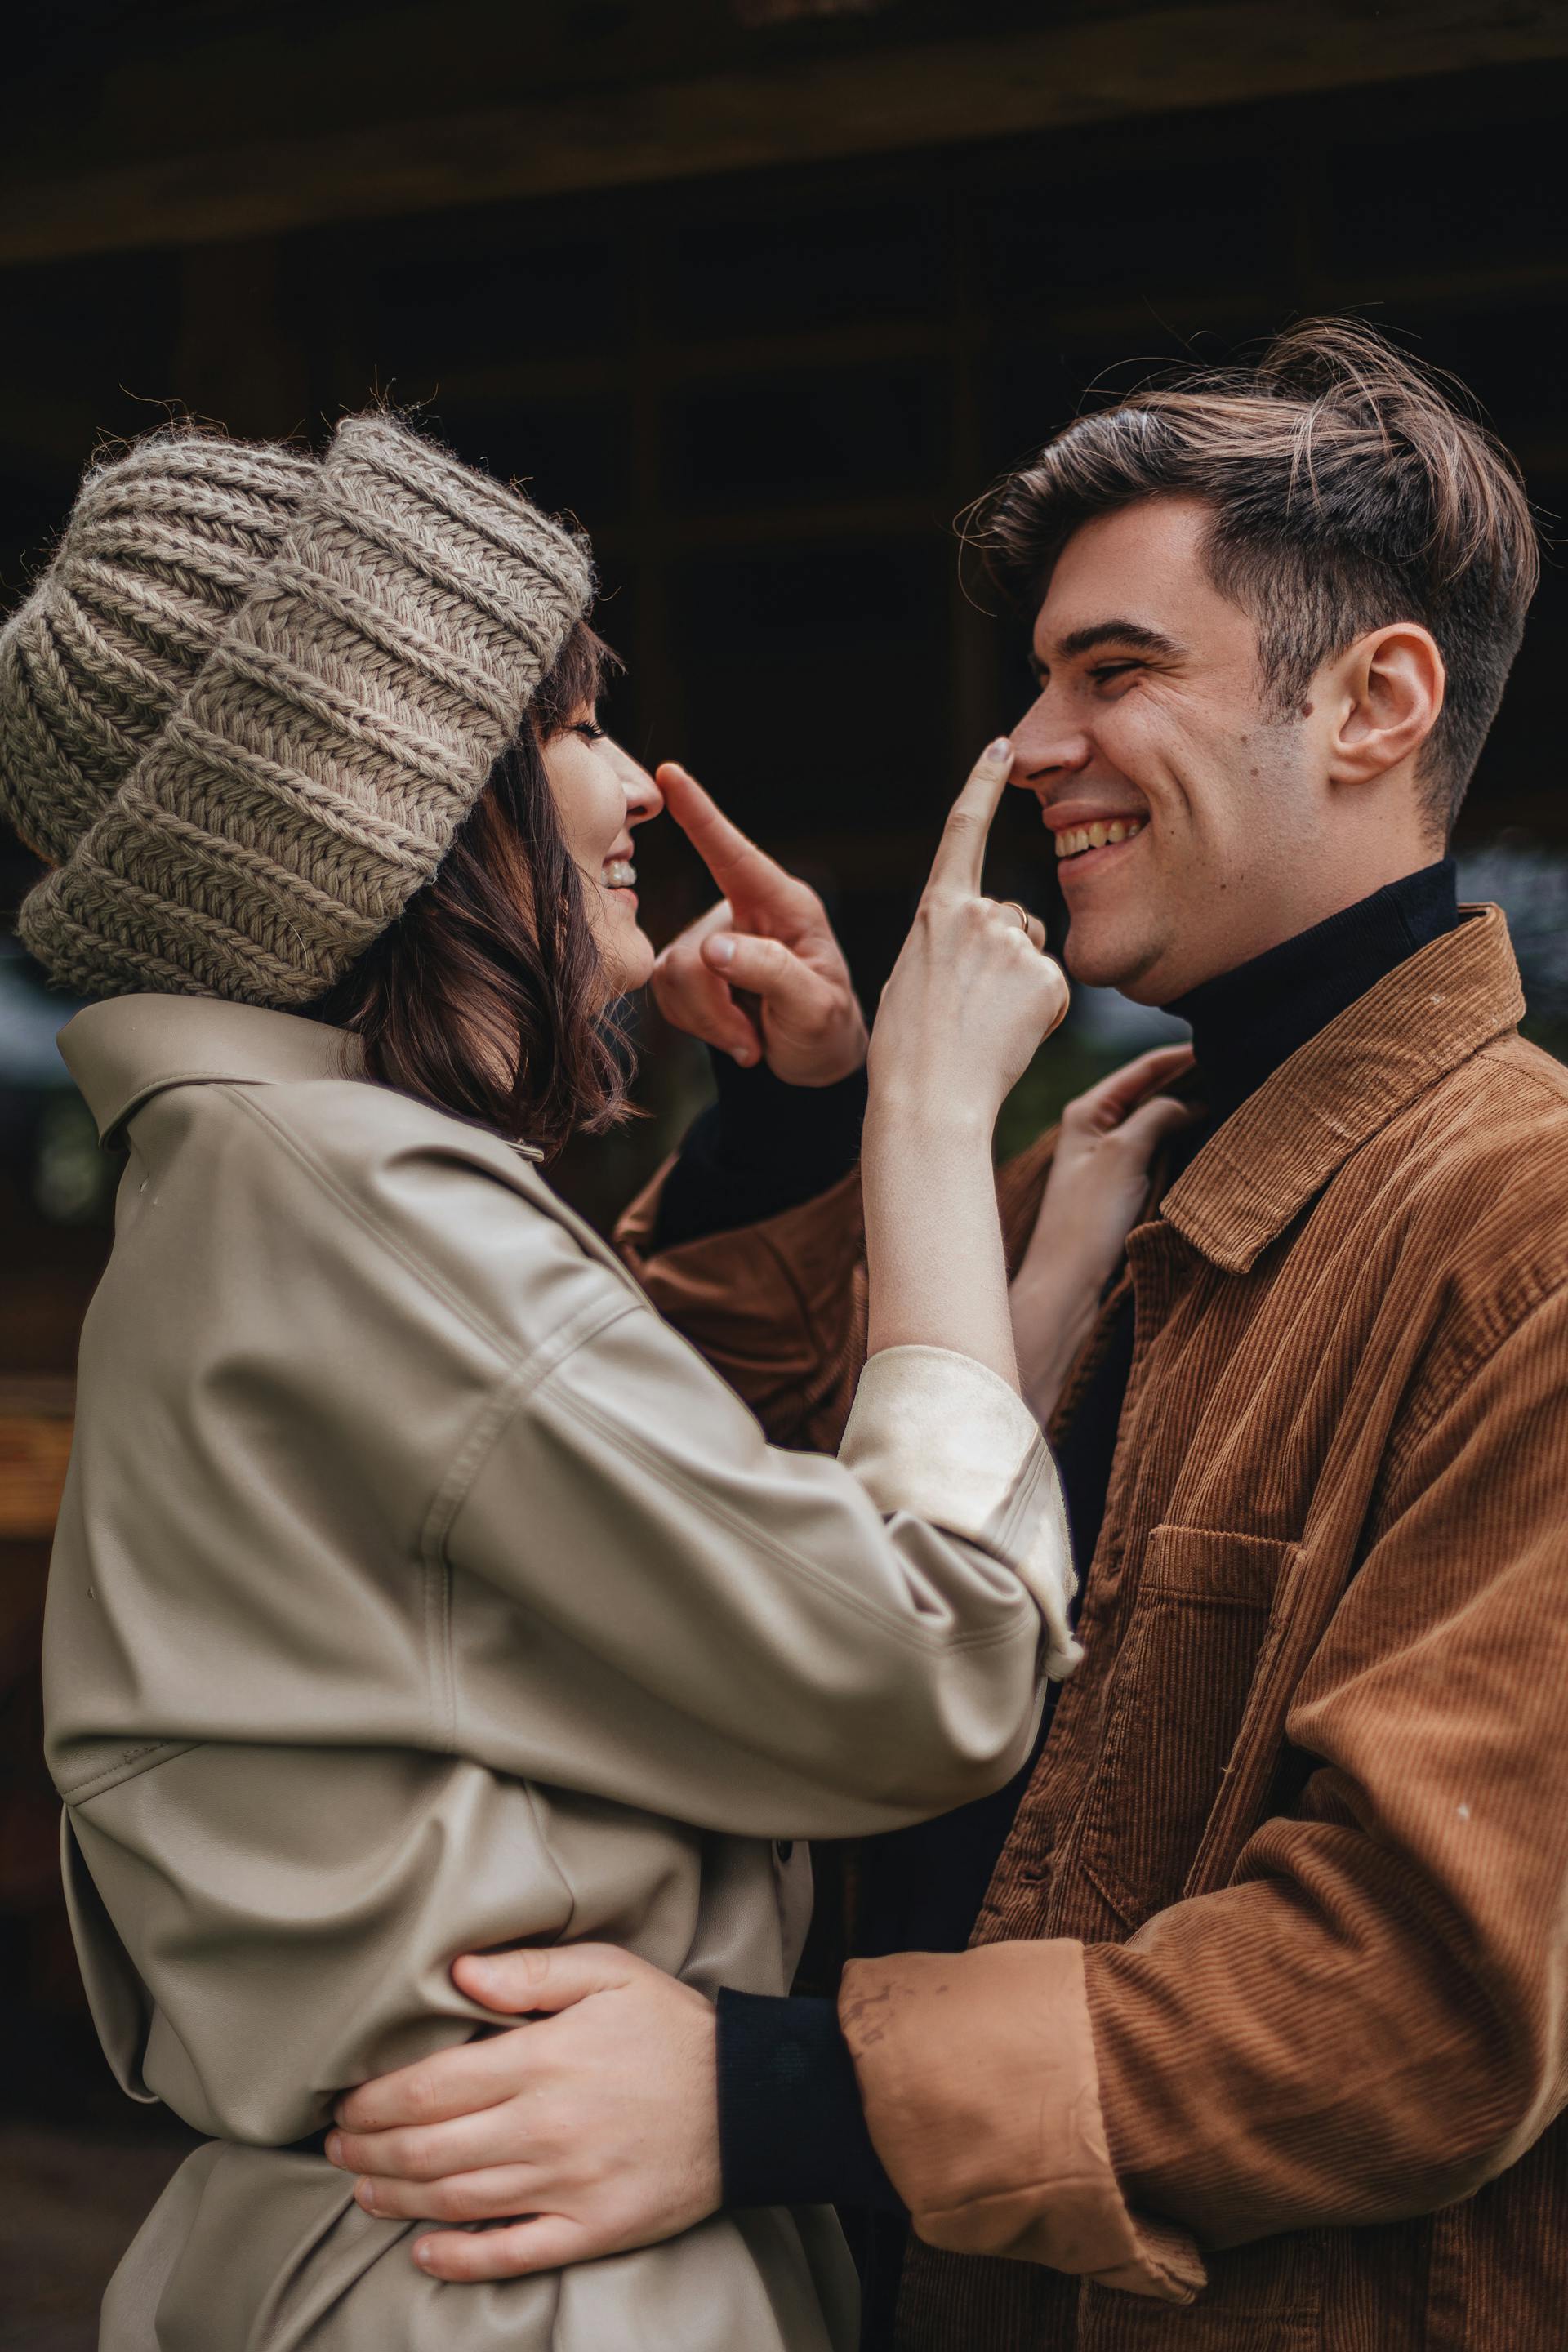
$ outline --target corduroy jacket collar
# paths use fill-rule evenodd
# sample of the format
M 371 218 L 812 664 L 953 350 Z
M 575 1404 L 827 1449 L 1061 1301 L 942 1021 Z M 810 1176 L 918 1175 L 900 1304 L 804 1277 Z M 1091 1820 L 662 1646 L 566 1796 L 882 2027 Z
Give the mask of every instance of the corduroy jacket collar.
M 1160 1202 L 1160 1215 L 1215 1265 L 1227 1272 L 1245 1273 L 1352 1155 L 1437 1081 L 1493 1039 L 1516 1028 L 1525 1007 L 1503 911 L 1493 905 L 1466 908 L 1459 926 L 1409 957 L 1287 1060 L 1218 1130 Z
M 363 1075 L 360 1044 L 350 1033 L 295 1014 L 210 998 L 145 993 L 121 996 L 89 1005 L 75 1016 L 58 1034 L 59 1050 L 96 1122 L 102 1143 L 114 1143 L 130 1117 L 153 1095 L 171 1086 L 200 1082 L 279 1083 L 314 1078 L 353 1078 Z

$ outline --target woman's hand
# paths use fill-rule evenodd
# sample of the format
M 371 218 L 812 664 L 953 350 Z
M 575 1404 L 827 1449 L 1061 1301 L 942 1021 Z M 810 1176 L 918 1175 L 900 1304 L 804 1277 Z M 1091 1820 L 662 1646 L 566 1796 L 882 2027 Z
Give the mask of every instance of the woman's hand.
M 988 830 L 1010 773 L 1011 746 L 1003 740 L 983 754 L 949 815 L 914 923 L 883 996 L 872 1037 L 862 1168 L 868 1277 L 868 1341 L 871 1353 L 899 1345 L 926 1345 L 964 1354 L 1018 1386 L 991 1153 L 991 1138 L 1000 1105 L 1068 1004 L 1067 982 L 1058 966 L 1045 956 L 1038 922 L 980 895 Z
M 786 1084 L 826 1087 L 858 1070 L 866 1059 L 867 1028 L 845 960 L 818 895 L 768 857 L 725 817 L 706 792 L 679 765 L 665 762 L 656 773 L 668 809 L 702 857 L 722 896 L 720 902 L 663 950 L 655 962 L 651 986 L 661 1013 L 669 1023 L 750 1067 L 762 1060 Z
M 453 2282 L 521 2276 L 659 2242 L 703 2221 L 720 2206 L 714 2008 L 702 1995 L 645 1961 L 610 1946 L 581 1945 L 462 1957 L 451 1970 L 459 1990 L 493 2010 L 535 2021 L 491 2038 L 462 2043 L 359 2088 L 339 2102 L 325 2153 L 340 2168 L 361 2175 L 354 2192 L 364 2210 L 379 2216 L 463 2222 L 509 2218 L 510 2227 L 438 2231 L 416 2240 L 413 2257 L 431 2276 Z
M 991 1133 L 1003 1101 L 1068 1008 L 1068 990 L 1061 969 L 1044 954 L 1044 928 L 1015 905 L 1003 905 L 980 895 L 988 832 L 1009 776 L 1012 746 L 1003 738 L 982 755 L 950 813 L 911 929 L 881 999 L 871 1041 L 868 1066 L 873 1105 L 898 1117 Z
M 1144 1208 L 1152 1160 L 1162 1141 L 1192 1121 L 1194 1108 L 1158 1091 L 1192 1066 L 1192 1050 L 1184 1045 L 1148 1052 L 1068 1105 L 1035 1229 L 1012 1286 L 1010 1301 L 1022 1391 L 1042 1423 L 1049 1418 L 1073 1361 L 1089 1333 L 1101 1292 L 1121 1256 L 1126 1236 Z

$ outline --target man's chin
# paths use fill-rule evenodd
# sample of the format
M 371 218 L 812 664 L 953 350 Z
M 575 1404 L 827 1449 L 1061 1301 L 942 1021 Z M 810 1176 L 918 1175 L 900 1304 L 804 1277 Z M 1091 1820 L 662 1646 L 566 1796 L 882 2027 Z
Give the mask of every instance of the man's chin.
M 1070 978 L 1082 986 L 1113 988 L 1137 1003 L 1156 1004 L 1163 1001 L 1156 975 L 1160 959 L 1158 947 L 1075 919 L 1069 927 L 1061 959 Z

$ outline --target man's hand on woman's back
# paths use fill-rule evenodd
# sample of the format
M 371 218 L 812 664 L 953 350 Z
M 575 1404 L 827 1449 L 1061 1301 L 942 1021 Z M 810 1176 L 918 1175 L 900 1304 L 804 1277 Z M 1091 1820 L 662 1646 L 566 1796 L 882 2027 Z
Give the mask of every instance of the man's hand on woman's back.
M 455 2046 L 358 2088 L 339 2102 L 325 2153 L 340 2168 L 361 2175 L 354 2194 L 370 2214 L 448 2224 L 415 2241 L 414 2258 L 430 2275 L 455 2283 L 499 2279 L 563 2267 L 658 2242 L 695 2226 L 721 2205 L 714 2009 L 704 1996 L 640 1958 L 610 1946 L 589 1944 L 462 1957 L 452 1969 L 460 1991 L 506 2016 L 530 2020 L 514 2030 Z M 451 2225 L 504 2222 L 478 2231 Z

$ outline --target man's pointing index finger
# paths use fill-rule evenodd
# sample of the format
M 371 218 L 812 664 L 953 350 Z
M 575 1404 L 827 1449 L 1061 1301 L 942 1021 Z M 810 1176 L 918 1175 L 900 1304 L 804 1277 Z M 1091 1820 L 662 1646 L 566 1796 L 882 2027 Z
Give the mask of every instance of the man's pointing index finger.
M 754 891 L 784 877 L 783 870 L 726 817 L 707 792 L 679 763 L 663 762 L 656 772 L 656 780 L 664 794 L 668 810 L 697 850 L 716 883 L 727 897 L 747 890 Z
M 947 818 L 931 868 L 931 883 L 976 895 L 980 892 L 989 831 L 1008 781 L 1012 760 L 1011 740 L 1002 737 L 988 746 L 970 773 Z

